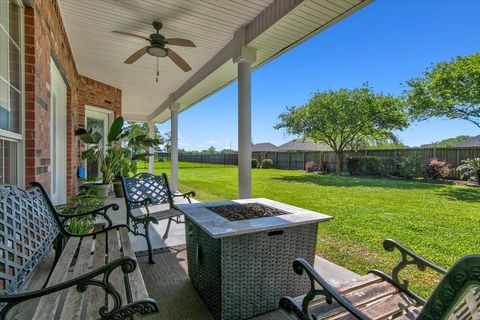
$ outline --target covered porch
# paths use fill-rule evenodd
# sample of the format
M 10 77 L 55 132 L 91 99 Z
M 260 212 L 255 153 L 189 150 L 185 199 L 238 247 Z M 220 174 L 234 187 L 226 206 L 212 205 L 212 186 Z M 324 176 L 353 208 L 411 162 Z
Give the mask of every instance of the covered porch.
M 199 2 L 123 3 L 107 1 L 94 5 L 81 2 L 59 1 L 59 7 L 79 72 L 86 76 L 109 84 L 122 90 L 122 114 L 126 120 L 148 122 L 152 136 L 154 124 L 170 120 L 171 148 L 171 188 L 178 191 L 178 144 L 179 114 L 233 82 L 238 80 L 238 198 L 247 198 L 251 197 L 251 109 L 256 107 L 255 101 L 251 101 L 251 72 L 349 16 L 369 4 L 370 0 L 327 1 L 319 0 L 291 0 L 267 1 Z M 147 43 L 143 38 L 154 32 L 152 21 L 162 22 L 163 26 L 159 32 L 169 38 L 183 38 L 193 41 L 195 47 L 170 46 L 188 62 L 191 70 L 184 72 L 167 57 L 155 59 L 146 54 L 132 64 L 122 63 L 125 59 Z M 153 156 L 150 160 L 150 173 L 154 170 Z M 139 37 L 125 36 L 123 32 L 134 34 Z

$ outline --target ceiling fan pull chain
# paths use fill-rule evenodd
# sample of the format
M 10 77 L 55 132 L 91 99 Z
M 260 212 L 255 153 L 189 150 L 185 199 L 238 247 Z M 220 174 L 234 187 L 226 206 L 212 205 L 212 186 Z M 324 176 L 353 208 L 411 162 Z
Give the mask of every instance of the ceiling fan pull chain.
M 159 59 L 157 56 L 156 61 L 156 83 L 158 83 L 159 71 Z

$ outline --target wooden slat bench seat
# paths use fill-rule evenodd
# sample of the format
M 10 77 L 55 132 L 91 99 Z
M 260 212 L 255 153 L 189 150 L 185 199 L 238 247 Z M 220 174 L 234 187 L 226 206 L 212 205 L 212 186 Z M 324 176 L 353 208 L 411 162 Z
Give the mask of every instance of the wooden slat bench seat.
M 418 319 L 433 320 L 437 319 L 460 320 L 480 320 L 480 255 L 469 255 L 459 260 L 451 269 L 447 271 L 417 255 L 397 242 L 388 239 L 383 242 L 387 251 L 400 250 L 402 258 L 390 275 L 374 269 L 367 275 L 337 286 L 332 286 L 313 269 L 304 259 L 296 259 L 293 266 L 295 272 L 300 275 L 306 272 L 311 282 L 311 290 L 304 296 L 295 298 L 283 297 L 280 301 L 281 308 L 303 320 L 323 319 L 330 320 L 361 319 Z M 416 265 L 421 272 L 428 268 L 445 275 L 443 279 L 427 301 L 408 288 L 408 282 L 398 277 L 400 273 L 407 265 Z
M 0 186 L 0 238 L 8 245 L 0 247 L 4 253 L 0 258 L 0 263 L 5 267 L 0 272 L 0 279 L 3 280 L 0 295 L 1 310 L 0 319 L 8 319 L 8 312 L 14 307 L 28 300 L 39 298 L 33 318 L 39 320 L 62 319 L 130 319 L 135 315 L 146 315 L 159 312 L 155 301 L 149 297 L 129 239 L 129 229 L 127 225 L 113 225 L 107 214 L 108 209 L 118 210 L 118 205 L 110 205 L 88 213 L 73 215 L 62 215 L 56 211 L 43 188 L 39 184 L 26 191 L 10 186 Z M 53 268 L 44 288 L 34 291 L 24 292 L 22 288 L 27 279 L 35 274 L 35 267 L 41 262 L 50 245 L 54 245 L 56 253 Z M 74 235 L 67 231 L 65 224 L 73 217 L 82 217 L 90 215 L 102 215 L 108 224 L 85 235 Z

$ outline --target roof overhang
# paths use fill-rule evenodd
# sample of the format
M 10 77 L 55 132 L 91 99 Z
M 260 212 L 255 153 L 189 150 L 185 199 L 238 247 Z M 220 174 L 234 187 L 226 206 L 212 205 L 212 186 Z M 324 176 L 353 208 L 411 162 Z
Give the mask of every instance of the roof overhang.
M 168 1 L 156 3 L 106 0 L 101 2 L 71 1 L 59 0 L 61 11 L 74 54 L 79 72 L 84 75 L 122 89 L 124 116 L 130 120 L 162 122 L 170 118 L 169 107 L 176 101 L 182 111 L 221 89 L 237 79 L 237 70 L 234 59 L 240 55 L 243 47 L 247 46 L 256 49 L 256 61 L 251 65 L 254 70 L 357 11 L 374 0 L 282 0 L 230 1 L 225 9 L 222 5 L 228 2 L 214 2 L 210 6 L 208 1 Z M 158 85 L 154 80 L 155 59 L 149 56 L 131 66 L 122 63 L 126 57 L 144 44 L 141 39 L 120 38 L 111 34 L 112 30 L 126 31 L 144 35 L 151 32 L 148 21 L 159 20 L 165 24 L 164 34 L 168 37 L 184 37 L 196 42 L 197 48 L 174 47 L 192 66 L 192 70 L 186 74 L 167 60 L 160 60 L 162 73 Z

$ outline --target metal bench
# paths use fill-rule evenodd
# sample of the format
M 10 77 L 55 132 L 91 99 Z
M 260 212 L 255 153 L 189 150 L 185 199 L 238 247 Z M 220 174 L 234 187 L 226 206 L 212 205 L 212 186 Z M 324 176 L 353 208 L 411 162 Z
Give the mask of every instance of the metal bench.
M 128 236 L 128 225 L 113 225 L 107 214 L 108 209 L 118 210 L 118 205 L 114 204 L 85 213 L 72 215 L 63 215 L 56 211 L 43 187 L 38 183 L 26 191 L 13 186 L 0 185 L 0 319 L 9 319 L 7 313 L 19 304 L 28 300 L 39 298 L 33 320 L 53 319 L 56 314 L 61 319 L 129 319 L 135 315 L 144 315 L 158 313 L 157 303 L 149 297 Z M 34 275 L 37 267 L 49 253 L 52 245 L 55 249 L 55 257 L 52 270 L 43 288 L 27 292 L 22 289 L 29 278 Z M 107 223 L 101 229 L 82 235 L 71 234 L 65 227 L 70 218 L 102 215 Z
M 147 173 L 141 173 L 131 177 L 121 177 L 122 186 L 127 210 L 127 226 L 132 222 L 132 232 L 136 235 L 140 235 L 145 237 L 147 243 L 150 263 L 154 263 L 151 243 L 149 235 L 149 229 L 148 227 L 150 223 L 158 224 L 158 220 L 168 219 L 167 227 L 163 239 L 167 238 L 172 221 L 179 223 L 184 223 L 179 219 L 182 213 L 175 207 L 174 198 L 178 197 L 182 197 L 186 199 L 191 203 L 190 197 L 194 197 L 196 193 L 192 191 L 187 193 L 177 194 L 172 193 L 169 186 L 167 175 L 164 173 L 158 176 Z M 168 204 L 168 209 L 163 208 L 165 204 Z M 144 227 L 141 232 L 140 226 Z
M 311 289 L 305 296 L 300 299 L 289 297 L 283 297 L 280 301 L 280 307 L 289 313 L 302 320 L 325 319 L 420 319 L 428 320 L 443 319 L 480 319 L 480 255 L 473 255 L 465 256 L 447 271 L 417 255 L 394 240 L 386 239 L 383 244 L 384 248 L 388 251 L 399 250 L 402 258 L 395 267 L 390 275 L 377 270 L 372 270 L 369 274 L 353 281 L 333 287 L 304 260 L 298 259 L 294 261 L 293 266 L 294 272 L 300 275 L 307 273 L 311 283 Z M 428 268 L 444 275 L 442 280 L 427 301 L 409 288 L 409 283 L 406 279 L 401 280 L 399 274 L 408 266 L 417 267 L 420 271 L 424 271 Z

